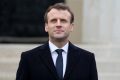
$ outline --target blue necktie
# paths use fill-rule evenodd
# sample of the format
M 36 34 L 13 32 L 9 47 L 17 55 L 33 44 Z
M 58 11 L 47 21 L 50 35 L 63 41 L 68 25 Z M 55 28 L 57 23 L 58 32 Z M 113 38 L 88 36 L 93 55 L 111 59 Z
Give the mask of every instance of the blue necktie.
M 56 51 L 58 54 L 58 56 L 56 60 L 56 68 L 58 75 L 60 79 L 61 80 L 63 79 L 63 60 L 62 55 L 63 49 L 57 49 Z

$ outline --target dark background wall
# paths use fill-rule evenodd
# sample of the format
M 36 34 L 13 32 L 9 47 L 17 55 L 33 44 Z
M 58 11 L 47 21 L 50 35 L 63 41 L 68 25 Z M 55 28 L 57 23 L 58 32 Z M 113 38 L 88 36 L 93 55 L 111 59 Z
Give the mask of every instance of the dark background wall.
M 63 0 L 0 0 L 0 42 L 20 42 L 24 42 L 23 39 L 24 38 L 25 38 L 24 40 L 28 38 L 32 38 L 32 39 L 33 41 L 31 42 L 37 41 L 33 39 L 34 38 L 39 37 L 39 38 L 43 37 L 47 37 L 47 33 L 44 30 L 44 18 L 43 20 L 44 14 L 46 10 L 49 6 L 59 2 L 66 2 Z M 28 41 L 29 43 L 29 40 L 26 40 L 25 42 Z M 15 40 L 19 40 L 20 41 L 15 41 Z M 14 38 L 16 39 L 11 39 Z M 21 38 L 21 41 L 20 40 Z

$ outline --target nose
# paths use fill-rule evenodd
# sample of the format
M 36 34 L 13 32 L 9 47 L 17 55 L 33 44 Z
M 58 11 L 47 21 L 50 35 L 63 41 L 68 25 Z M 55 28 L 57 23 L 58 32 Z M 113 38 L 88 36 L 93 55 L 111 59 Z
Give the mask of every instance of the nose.
M 57 20 L 57 25 L 56 26 L 57 28 L 61 28 L 62 26 L 61 25 L 61 21 L 59 20 Z
M 58 18 L 57 23 L 58 26 L 62 24 L 61 23 L 59 19 Z

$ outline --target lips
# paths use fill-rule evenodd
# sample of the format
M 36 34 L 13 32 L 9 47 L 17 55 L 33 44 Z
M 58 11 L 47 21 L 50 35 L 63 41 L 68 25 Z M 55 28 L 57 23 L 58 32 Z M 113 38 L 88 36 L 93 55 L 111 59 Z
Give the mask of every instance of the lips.
M 65 32 L 63 30 L 56 30 L 54 31 L 58 33 Z

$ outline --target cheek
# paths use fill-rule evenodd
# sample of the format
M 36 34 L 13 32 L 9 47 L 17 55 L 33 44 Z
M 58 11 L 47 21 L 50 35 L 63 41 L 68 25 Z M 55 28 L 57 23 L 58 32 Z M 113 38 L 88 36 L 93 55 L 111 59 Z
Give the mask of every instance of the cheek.
M 67 27 L 66 30 L 68 32 L 72 32 L 73 31 L 73 27 L 69 26 L 71 27 Z
M 54 29 L 51 27 L 47 27 L 46 26 L 45 31 L 51 34 L 51 32 L 52 34 Z

